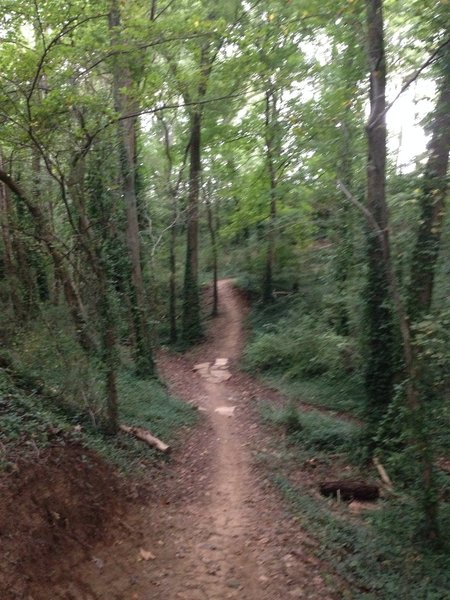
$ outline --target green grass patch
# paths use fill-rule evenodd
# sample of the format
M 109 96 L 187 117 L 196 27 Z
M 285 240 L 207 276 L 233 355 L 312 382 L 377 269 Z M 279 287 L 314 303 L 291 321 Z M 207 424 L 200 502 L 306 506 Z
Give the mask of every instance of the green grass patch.
M 276 408 L 264 402 L 261 406 L 261 416 L 266 423 L 282 426 L 288 435 L 291 443 L 297 444 L 307 451 L 332 452 L 341 452 L 350 451 L 354 444 L 354 441 L 359 434 L 359 427 L 353 423 L 335 419 L 330 416 L 316 412 L 304 412 L 297 409 L 294 405 L 290 404 L 283 408 Z
M 332 380 L 325 377 L 310 379 L 289 379 L 281 375 L 273 374 L 263 376 L 263 381 L 269 385 L 285 394 L 288 398 L 309 404 L 314 406 L 321 407 L 334 411 L 349 413 L 356 417 L 360 417 L 364 402 L 364 391 L 362 383 L 359 378 L 344 378 L 340 380 Z
M 124 471 L 132 471 L 144 464 L 148 459 L 157 456 L 157 452 L 132 437 L 122 434 L 115 436 L 107 436 L 102 432 L 97 413 L 89 413 L 81 409 L 74 411 L 72 403 L 66 405 L 55 398 L 46 397 L 34 390 L 30 380 L 24 389 L 14 381 L 6 370 L 0 368 L 0 441 L 5 445 L 30 443 L 42 448 L 54 441 L 55 430 L 62 439 L 76 440 L 97 451 Z M 187 404 L 168 395 L 166 389 L 156 381 L 142 380 L 127 372 L 122 372 L 118 379 L 120 421 L 149 429 L 153 434 L 169 443 L 173 443 L 180 428 L 194 425 L 198 417 L 197 412 Z
M 195 422 L 197 413 L 191 406 L 169 395 L 164 387 L 156 381 L 138 379 L 131 374 L 124 374 L 119 378 L 118 385 L 120 403 L 119 410 L 121 420 L 129 424 L 151 429 L 157 437 L 172 440 L 176 431 L 181 427 L 191 425 Z

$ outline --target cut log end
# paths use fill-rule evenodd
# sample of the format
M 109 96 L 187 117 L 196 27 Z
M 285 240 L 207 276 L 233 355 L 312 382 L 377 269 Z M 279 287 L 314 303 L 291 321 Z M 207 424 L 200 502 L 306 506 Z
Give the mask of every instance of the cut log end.
M 359 481 L 340 480 L 342 481 L 331 481 L 320 483 L 320 492 L 323 496 L 330 497 L 339 498 L 345 501 L 355 500 L 370 501 L 378 500 L 380 494 L 378 486 Z

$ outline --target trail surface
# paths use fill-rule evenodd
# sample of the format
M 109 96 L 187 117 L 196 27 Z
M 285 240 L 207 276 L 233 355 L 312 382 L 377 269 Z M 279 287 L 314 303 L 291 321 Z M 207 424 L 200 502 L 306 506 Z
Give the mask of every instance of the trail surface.
M 332 599 L 341 597 L 333 588 L 333 578 L 311 551 L 315 543 L 283 509 L 276 494 L 259 469 L 254 468 L 255 455 L 265 439 L 259 435 L 257 420 L 249 403 L 249 393 L 236 371 L 236 366 L 243 344 L 243 304 L 229 279 L 220 282 L 220 316 L 213 321 L 207 341 L 185 357 L 162 354 L 158 367 L 174 393 L 195 404 L 205 416 L 204 423 L 175 451 L 164 483 L 156 485 L 127 524 L 112 546 L 93 549 L 91 560 L 74 569 L 73 582 L 61 587 L 61 597 L 69 599 L 104 600 L 124 599 L 131 600 L 225 600 L 233 597 L 242 600 Z M 199 368 L 192 370 L 200 363 L 210 363 Z

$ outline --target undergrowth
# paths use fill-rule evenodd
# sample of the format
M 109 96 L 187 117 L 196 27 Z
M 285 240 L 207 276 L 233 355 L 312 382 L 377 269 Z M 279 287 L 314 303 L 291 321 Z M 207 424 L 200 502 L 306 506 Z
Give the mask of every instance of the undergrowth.
M 26 387 L 12 379 L 7 370 L 0 368 L 0 440 L 4 456 L 0 468 L 8 466 L 8 448 L 14 447 L 16 451 L 23 451 L 30 447 L 44 448 L 56 440 L 60 443 L 77 441 L 95 450 L 124 471 L 133 471 L 157 453 L 144 444 L 125 434 L 120 433 L 116 436 L 105 436 L 94 414 L 74 409 L 72 403 L 65 404 L 62 398 L 48 397 L 32 387 L 32 379 L 28 379 Z M 180 427 L 192 425 L 197 417 L 192 407 L 168 395 L 164 387 L 156 381 L 141 380 L 124 370 L 118 378 L 120 420 L 130 425 L 137 425 L 149 429 L 157 436 L 168 442 L 173 441 Z
M 450 587 L 450 570 L 449 547 L 434 551 L 418 546 L 411 537 L 411 532 L 416 530 L 420 517 L 406 499 L 365 517 L 365 522 L 356 523 L 329 510 L 327 502 L 316 499 L 291 484 L 287 478 L 277 474 L 273 479 L 291 505 L 293 511 L 298 515 L 301 526 L 313 533 L 320 543 L 320 556 L 332 564 L 338 574 L 358 590 L 351 597 L 361 600 L 394 600 L 447 600 Z M 443 527 L 450 527 L 450 508 L 448 505 L 442 519 Z
M 243 358 L 242 367 L 253 373 L 259 373 L 265 382 L 281 391 L 291 398 L 335 411 L 348 412 L 356 416 L 360 415 L 365 400 L 360 366 L 361 362 L 360 350 L 351 336 L 338 335 L 329 320 L 330 316 L 326 309 L 321 312 L 315 302 L 297 294 L 290 294 L 265 307 L 257 304 L 249 319 L 250 336 Z
M 306 486 L 300 487 L 289 478 L 292 468 L 310 458 L 317 459 L 339 477 L 349 475 L 335 462 L 338 456 L 347 460 L 351 457 L 360 428 L 357 424 L 336 419 L 331 416 L 315 412 L 303 412 L 291 402 L 284 407 L 275 407 L 267 403 L 260 404 L 262 420 L 268 425 L 284 431 L 289 452 L 283 458 L 271 464 L 270 454 L 265 459 L 265 467 L 271 472 L 270 477 L 282 493 L 302 527 L 311 533 L 318 541 L 318 555 L 333 566 L 337 574 L 351 586 L 351 591 L 344 593 L 343 597 L 361 600 L 447 600 L 450 587 L 450 553 L 449 540 L 437 550 L 422 546 L 415 537 L 421 517 L 414 499 L 401 492 L 393 499 L 383 502 L 379 510 L 356 516 L 351 516 L 345 506 L 311 493 Z M 450 504 L 444 504 L 441 514 L 441 525 L 443 533 L 450 530 Z
M 334 419 L 327 415 L 316 412 L 303 412 L 297 409 L 292 403 L 281 409 L 276 408 L 264 402 L 261 406 L 261 414 L 263 421 L 283 427 L 288 435 L 289 443 L 301 445 L 306 450 L 337 452 L 350 451 L 353 447 L 355 438 L 359 435 L 359 427 L 353 423 Z
M 271 373 L 262 376 L 263 381 L 272 387 L 279 390 L 289 398 L 300 401 L 313 406 L 322 407 L 332 411 L 348 413 L 356 417 L 361 416 L 364 399 L 364 393 L 361 379 L 355 376 L 344 378 L 340 380 L 324 377 L 310 379 L 298 378 L 287 378 L 281 374 Z

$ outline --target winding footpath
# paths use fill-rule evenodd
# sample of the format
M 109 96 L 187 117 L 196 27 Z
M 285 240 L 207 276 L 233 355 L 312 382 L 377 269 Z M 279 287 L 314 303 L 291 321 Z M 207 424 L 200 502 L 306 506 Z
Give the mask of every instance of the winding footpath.
M 207 342 L 185 357 L 161 356 L 159 367 L 172 392 L 196 405 L 205 418 L 203 423 L 175 453 L 167 471 L 170 480 L 167 490 L 155 499 L 155 491 L 125 525 L 126 529 L 109 548 L 105 545 L 93 550 L 91 560 L 74 569 L 73 582 L 61 588 L 61 597 L 70 600 L 223 600 L 234 598 L 242 600 L 287 600 L 294 598 L 330 600 L 342 597 L 335 591 L 333 578 L 311 551 L 315 543 L 301 529 L 298 522 L 284 511 L 275 492 L 254 463 L 258 448 L 258 425 L 245 390 L 234 375 L 243 344 L 243 317 L 242 302 L 228 279 L 219 283 L 220 316 L 214 320 Z

